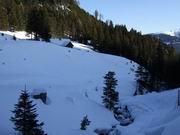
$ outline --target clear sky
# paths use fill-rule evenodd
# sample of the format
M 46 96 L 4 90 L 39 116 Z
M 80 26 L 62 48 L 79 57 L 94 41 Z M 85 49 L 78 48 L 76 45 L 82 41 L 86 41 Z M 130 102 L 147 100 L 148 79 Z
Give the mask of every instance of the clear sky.
M 101 13 L 102 13 L 105 20 L 107 19 L 111 19 L 115 24 L 124 24 L 129 28 L 134 28 L 139 31 L 143 33 L 164 32 L 170 31 L 171 30 L 175 30 L 180 28 L 180 0 L 80 0 L 80 6 L 92 14 L 93 14 L 96 9 Z

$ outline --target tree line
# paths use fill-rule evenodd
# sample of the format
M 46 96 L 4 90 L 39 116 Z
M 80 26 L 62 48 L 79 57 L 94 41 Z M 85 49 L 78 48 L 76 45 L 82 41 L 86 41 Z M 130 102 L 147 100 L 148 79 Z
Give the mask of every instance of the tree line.
M 75 0 L 0 0 L 0 30 L 8 30 L 12 28 L 15 30 L 25 30 L 30 33 L 35 33 L 35 39 L 43 38 L 47 42 L 51 36 L 60 38 L 65 37 L 87 44 L 89 40 L 90 40 L 95 49 L 101 52 L 125 57 L 135 61 L 143 66 L 149 70 L 151 74 L 154 81 L 153 84 L 155 88 L 159 89 L 159 82 L 165 81 L 170 88 L 176 87 L 180 85 L 180 55 L 176 53 L 173 48 L 164 44 L 156 38 L 149 35 L 143 35 L 139 32 L 133 29 L 127 30 L 126 25 L 114 25 L 112 20 L 102 21 L 102 15 L 96 10 L 94 16 L 79 7 L 79 2 Z M 36 15 L 34 11 L 39 11 Z M 34 24 L 40 24 L 36 26 Z M 37 17 L 40 19 L 35 19 Z

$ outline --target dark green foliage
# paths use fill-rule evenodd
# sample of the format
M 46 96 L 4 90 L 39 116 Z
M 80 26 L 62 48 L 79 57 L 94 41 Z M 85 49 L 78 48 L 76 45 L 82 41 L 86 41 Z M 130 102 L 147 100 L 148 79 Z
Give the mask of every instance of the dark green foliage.
M 104 83 L 105 85 L 102 98 L 103 98 L 103 103 L 107 109 L 114 111 L 116 108 L 118 104 L 119 100 L 119 93 L 115 91 L 117 85 L 117 81 L 114 76 L 115 76 L 115 73 L 113 72 L 109 72 L 105 75 L 104 79 L 105 79 Z
M 26 27 L 26 31 L 32 35 L 34 32 L 35 40 L 39 40 L 41 38 L 45 41 L 49 42 L 51 37 L 50 30 L 49 22 L 47 12 L 48 11 L 42 8 L 35 7 L 33 8 L 32 8 L 28 15 L 27 23 Z
M 155 79 L 153 75 L 152 77 L 152 73 L 151 75 L 148 70 L 143 67 L 139 65 L 137 70 L 136 72 L 137 82 L 136 91 L 134 95 L 142 95 L 148 93 L 146 92 L 158 91 L 159 89 L 163 89 L 158 85 L 163 85 L 163 82 L 162 81 L 157 83 L 154 82 L 157 82 L 156 77 Z
M 8 15 L 8 17 L 9 27 L 12 28 L 16 29 L 18 24 L 17 15 L 16 17 L 17 14 L 16 13 L 17 9 L 16 11 L 16 6 L 13 5 L 15 5 L 15 1 L 12 0 L 12 1 L 7 0 L 6 4 L 8 5 L 7 11 Z
M 0 30 L 7 30 L 9 25 L 8 20 L 7 16 L 8 18 L 7 13 L 6 9 L 5 9 L 2 7 L 0 7 Z M 0 4 L 1 6 L 1 2 Z
M 86 115 L 81 122 L 81 128 L 79 129 L 84 130 L 88 129 L 87 128 L 87 126 L 89 126 L 91 121 L 89 121 L 87 115 Z
M 10 120 L 14 123 L 15 127 L 14 129 L 20 133 L 18 134 L 25 135 L 46 135 L 43 130 L 42 127 L 44 124 L 42 123 L 38 123 L 36 111 L 35 104 L 34 105 L 30 99 L 30 97 L 26 90 L 23 90 L 21 94 L 17 104 L 15 104 L 15 109 L 12 111 L 14 115 Z

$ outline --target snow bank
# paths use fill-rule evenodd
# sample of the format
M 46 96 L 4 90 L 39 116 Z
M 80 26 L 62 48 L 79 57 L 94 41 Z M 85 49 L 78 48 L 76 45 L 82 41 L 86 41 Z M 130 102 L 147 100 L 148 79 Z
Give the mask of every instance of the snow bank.
M 4 33 L 6 35 L 14 36 L 18 39 L 31 39 L 30 35 L 26 34 L 28 33 L 24 31 L 18 31 L 14 32 L 8 31 L 0 31 L 0 33 Z

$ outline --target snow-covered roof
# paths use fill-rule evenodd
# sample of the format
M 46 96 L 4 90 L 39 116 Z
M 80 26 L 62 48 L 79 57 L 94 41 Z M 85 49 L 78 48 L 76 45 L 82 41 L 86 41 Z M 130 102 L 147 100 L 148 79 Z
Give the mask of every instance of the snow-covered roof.
M 66 47 L 70 42 L 73 46 L 73 48 L 83 50 L 89 51 L 93 51 L 93 47 L 91 46 L 80 43 L 73 41 L 72 41 L 69 39 L 61 38 L 63 39 L 58 40 L 60 39 L 51 39 L 51 43 L 55 44 L 56 45 Z
M 35 90 L 34 88 L 31 94 L 34 95 L 38 95 L 42 93 L 47 93 L 47 91 L 43 88 L 36 88 Z
M 68 45 L 71 41 L 70 39 L 66 39 L 62 38 L 64 39 L 59 40 L 58 43 L 60 46 L 64 46 L 64 47 Z

